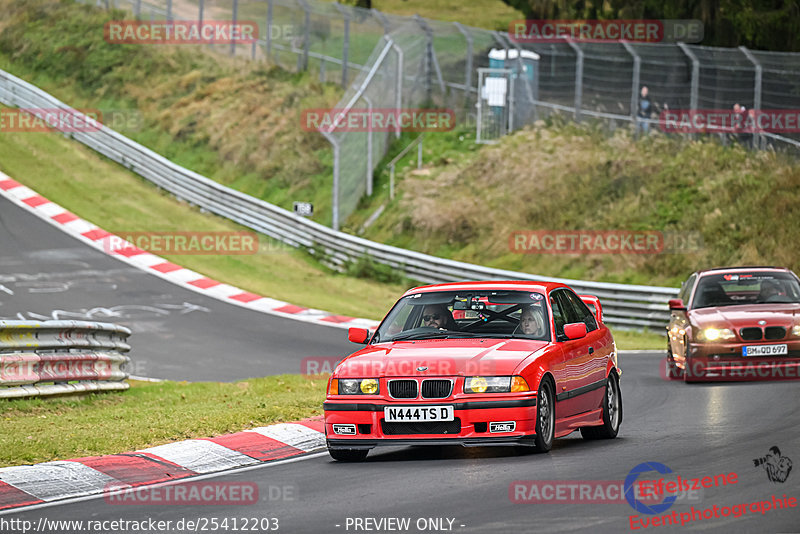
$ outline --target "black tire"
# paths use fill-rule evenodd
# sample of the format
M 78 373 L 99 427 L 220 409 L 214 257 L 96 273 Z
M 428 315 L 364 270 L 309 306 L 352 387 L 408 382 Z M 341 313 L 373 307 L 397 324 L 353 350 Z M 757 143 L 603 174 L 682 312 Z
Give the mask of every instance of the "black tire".
M 369 450 L 349 449 L 328 449 L 329 454 L 334 460 L 344 462 L 360 462 L 365 460 L 368 454 Z
M 543 379 L 540 384 L 537 396 L 537 404 L 535 430 L 536 434 L 534 440 L 536 447 L 536 452 L 541 453 L 548 452 L 552 447 L 554 439 L 555 419 L 555 404 L 554 400 L 553 387 L 548 379 Z
M 618 379 L 615 373 L 611 373 L 608 378 L 604 397 L 602 405 L 603 409 L 603 425 L 590 427 L 581 427 L 580 431 L 583 438 L 588 440 L 601 439 L 612 439 L 617 436 L 622 419 L 622 399 Z

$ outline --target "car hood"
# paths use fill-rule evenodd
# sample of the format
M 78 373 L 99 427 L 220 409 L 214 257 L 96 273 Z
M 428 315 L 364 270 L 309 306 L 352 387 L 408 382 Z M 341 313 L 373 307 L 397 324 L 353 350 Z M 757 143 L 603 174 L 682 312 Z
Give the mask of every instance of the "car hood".
M 359 377 L 440 376 L 511 375 L 520 362 L 535 352 L 549 345 L 546 341 L 511 339 L 453 339 L 449 340 L 433 340 L 401 341 L 370 346 L 348 357 L 337 367 L 335 374 L 339 376 Z
M 800 304 L 792 303 L 768 303 L 705 308 L 697 309 L 689 311 L 689 318 L 691 323 L 700 327 L 713 326 L 726 326 L 730 328 L 738 328 L 750 326 L 758 326 L 758 321 L 762 320 L 766 322 L 765 326 L 782 326 L 789 328 L 800 319 Z

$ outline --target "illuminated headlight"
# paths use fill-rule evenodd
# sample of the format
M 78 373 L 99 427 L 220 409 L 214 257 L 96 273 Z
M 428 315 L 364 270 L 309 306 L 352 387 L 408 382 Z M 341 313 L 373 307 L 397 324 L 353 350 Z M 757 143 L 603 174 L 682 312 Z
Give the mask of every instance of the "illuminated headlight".
M 735 334 L 731 329 L 725 328 L 706 328 L 701 330 L 698 335 L 698 339 L 701 341 L 708 341 L 710 342 L 731 340 L 735 339 Z
M 373 395 L 379 392 L 378 379 L 368 378 L 365 379 L 334 379 L 337 383 L 335 389 L 333 386 L 333 380 L 332 381 L 331 394 L 348 395 L 358 395 L 362 394 L 367 395 Z
M 791 335 L 795 337 L 800 337 L 800 324 L 797 324 L 793 326 L 791 331 Z
M 501 376 L 497 377 L 468 377 L 465 379 L 464 392 L 468 394 L 493 393 L 523 392 L 530 390 L 526 381 L 520 376 Z

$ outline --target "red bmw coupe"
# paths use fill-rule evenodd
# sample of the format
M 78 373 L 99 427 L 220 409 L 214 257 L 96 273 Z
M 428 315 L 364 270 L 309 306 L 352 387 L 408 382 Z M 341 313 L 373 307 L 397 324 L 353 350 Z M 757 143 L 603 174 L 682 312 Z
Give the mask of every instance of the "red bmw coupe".
M 792 271 L 783 268 L 765 267 L 735 267 L 694 272 L 683 285 L 678 298 L 670 300 L 671 318 L 668 327 L 667 371 L 670 378 L 682 377 L 688 382 L 712 380 L 754 380 L 800 378 L 800 280 Z
M 534 447 L 541 452 L 549 451 L 555 439 L 579 430 L 585 439 L 615 438 L 622 420 L 622 401 L 619 385 L 620 371 L 615 343 L 609 330 L 602 322 L 602 309 L 596 296 L 578 296 L 562 283 L 504 281 L 500 282 L 464 282 L 418 287 L 405 293 L 374 332 L 351 327 L 349 340 L 368 345 L 342 361 L 332 373 L 324 406 L 327 447 L 335 460 L 358 461 L 365 459 L 369 450 L 377 446 L 429 445 L 513 445 Z

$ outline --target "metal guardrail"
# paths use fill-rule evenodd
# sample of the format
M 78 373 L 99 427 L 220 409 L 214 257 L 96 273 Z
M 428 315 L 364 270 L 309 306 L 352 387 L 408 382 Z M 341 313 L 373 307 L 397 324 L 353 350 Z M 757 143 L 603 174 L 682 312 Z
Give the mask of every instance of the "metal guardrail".
M 130 363 L 130 358 L 122 353 L 131 350 L 126 341 L 132 331 L 116 324 L 79 321 L 50 321 L 40 322 L 18 321 L 0 321 L 0 398 L 13 398 L 95 391 L 120 390 L 128 389 L 126 365 Z
M 524 273 L 490 268 L 436 257 L 378 243 L 331 229 L 273 205 L 222 185 L 176 164 L 135 142 L 98 123 L 96 131 L 65 134 L 132 171 L 183 200 L 295 247 L 306 250 L 334 269 L 344 270 L 346 265 L 365 256 L 376 262 L 388 265 L 412 279 L 427 283 L 482 279 L 489 280 L 509 279 L 555 281 L 568 284 L 578 292 L 595 295 L 602 300 L 605 321 L 613 325 L 630 328 L 651 328 L 663 331 L 669 317 L 666 301 L 679 293 L 675 288 L 593 282 L 547 277 Z M 4 71 L 0 71 L 0 103 L 34 110 L 60 108 L 71 113 L 79 113 L 42 90 Z

